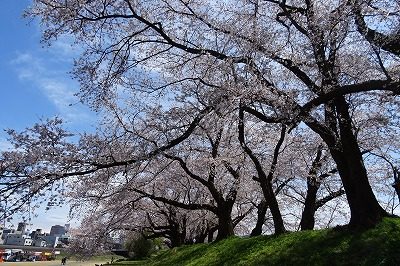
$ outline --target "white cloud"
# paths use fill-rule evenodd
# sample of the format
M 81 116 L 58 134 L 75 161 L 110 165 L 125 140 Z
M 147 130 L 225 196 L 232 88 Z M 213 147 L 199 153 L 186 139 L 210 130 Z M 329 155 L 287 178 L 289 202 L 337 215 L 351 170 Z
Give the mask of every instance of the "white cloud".
M 4 151 L 8 150 L 12 148 L 12 146 L 6 139 L 2 138 L 0 138 L 0 152 L 3 151 Z
M 39 81 L 40 85 L 41 85 L 42 89 L 50 100 L 57 106 L 60 108 L 62 108 L 66 106 L 75 101 L 76 101 L 76 99 L 71 91 L 72 90 L 68 88 L 66 83 L 54 79 L 44 78 Z
M 57 41 L 53 42 L 49 51 L 51 53 L 55 56 L 56 56 L 58 60 L 65 61 L 71 61 L 71 58 L 78 56 L 78 55 L 81 50 L 74 43 L 72 38 L 67 36 L 62 36 L 57 39 Z
M 83 121 L 94 120 L 93 114 L 79 103 L 79 99 L 74 95 L 78 90 L 78 84 L 67 75 L 65 68 L 66 62 L 60 62 L 62 59 L 53 58 L 47 61 L 42 58 L 35 56 L 30 53 L 19 53 L 11 63 L 15 67 L 19 79 L 31 83 L 33 87 L 39 89 L 57 109 L 60 116 L 73 123 L 80 123 Z M 61 52 L 69 55 L 68 51 Z M 56 68 L 58 67 L 62 68 L 61 70 Z
M 35 74 L 38 73 L 43 73 L 44 71 L 42 64 L 39 59 L 40 58 L 35 58 L 29 53 L 19 53 L 15 59 L 10 62 L 17 67 L 17 70 L 18 78 L 22 80 L 29 80 L 35 78 Z
M 71 224 L 72 227 L 76 228 L 78 227 L 80 223 L 78 220 L 74 219 L 71 220 L 68 216 L 69 212 L 69 206 L 66 206 L 62 207 L 56 207 L 52 208 L 49 210 L 44 210 L 44 206 L 37 212 L 39 216 L 32 218 L 31 222 L 32 224 L 32 229 L 40 228 L 44 230 L 46 232 L 50 232 L 51 226 L 56 225 L 63 225 L 67 223 Z

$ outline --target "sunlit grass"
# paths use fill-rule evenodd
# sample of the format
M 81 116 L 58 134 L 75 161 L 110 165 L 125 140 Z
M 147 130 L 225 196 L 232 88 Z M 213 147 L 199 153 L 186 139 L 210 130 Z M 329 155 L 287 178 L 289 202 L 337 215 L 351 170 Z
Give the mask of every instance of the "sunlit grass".
M 327 265 L 400 265 L 400 218 L 387 218 L 380 224 L 376 228 L 361 232 L 351 232 L 335 229 L 289 233 L 279 236 L 263 236 L 252 238 L 245 238 L 233 237 L 217 243 L 191 245 L 160 252 L 146 261 L 127 261 L 121 262 L 116 265 L 142 265 L 146 266 L 177 265 L 230 265 Z

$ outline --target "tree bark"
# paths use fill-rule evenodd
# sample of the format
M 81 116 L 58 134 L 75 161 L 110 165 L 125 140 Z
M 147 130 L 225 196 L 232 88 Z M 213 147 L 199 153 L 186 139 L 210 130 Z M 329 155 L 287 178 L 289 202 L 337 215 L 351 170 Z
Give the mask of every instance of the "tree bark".
M 262 227 L 264 224 L 265 220 L 265 216 L 268 209 L 268 205 L 265 200 L 262 200 L 257 206 L 257 220 L 256 225 L 253 229 L 250 235 L 253 236 L 257 236 L 262 234 Z
M 185 242 L 185 236 L 182 234 L 178 232 L 173 232 L 173 234 L 171 234 L 170 238 L 169 238 L 171 242 L 171 247 L 178 247 L 184 244 Z
M 175 211 L 174 211 L 170 213 L 169 221 L 170 227 L 170 234 L 171 246 L 174 247 L 178 247 L 184 244 L 186 239 L 186 230 L 187 228 L 186 223 L 187 219 L 185 216 L 181 221 L 182 225 L 177 218 L 177 215 Z
M 312 184 L 312 182 L 307 182 L 307 193 L 303 210 L 300 224 L 301 228 L 301 230 L 312 230 L 314 229 L 315 221 L 316 201 L 317 193 L 319 188 L 319 184 Z
M 335 101 L 336 110 L 338 115 L 337 119 L 339 127 L 339 142 L 329 146 L 330 151 L 333 158 L 336 163 L 345 190 L 351 213 L 351 217 L 349 227 L 355 229 L 372 227 L 382 220 L 382 218 L 388 215 L 379 204 L 373 192 L 368 180 L 367 172 L 364 165 L 362 155 L 355 135 L 352 129 L 352 122 L 349 113 L 349 108 L 347 103 L 343 97 L 338 97 Z
M 200 234 L 195 237 L 195 243 L 204 243 L 206 238 L 207 238 L 207 233 L 203 233 L 205 234 Z
M 210 230 L 208 233 L 207 238 L 207 242 L 210 243 L 214 241 L 214 235 L 215 231 L 214 230 Z
M 313 161 L 312 166 L 308 174 L 307 179 L 307 192 L 304 207 L 302 214 L 300 225 L 302 230 L 313 230 L 315 223 L 315 217 L 316 205 L 317 193 L 319 189 L 320 185 L 320 180 L 317 179 L 317 173 L 321 166 L 321 161 L 323 145 L 319 145 L 316 155 Z
M 234 233 L 233 228 L 234 228 L 232 219 L 231 215 L 233 204 L 221 204 L 221 206 L 219 206 L 217 215 L 218 217 L 218 233 L 216 239 L 216 241 L 218 241 L 234 235 Z
M 269 180 L 263 184 L 263 181 L 261 184 L 264 196 L 268 206 L 269 206 L 274 223 L 274 226 L 275 234 L 281 234 L 285 232 L 287 232 L 286 231 L 283 220 L 277 200 L 273 190 L 272 184 Z
M 400 171 L 397 169 L 398 168 L 392 165 L 394 164 L 390 163 L 393 170 L 393 175 L 394 181 L 392 185 L 393 189 L 394 188 L 397 195 L 399 202 L 400 200 Z
M 286 231 L 281 213 L 279 207 L 272 184 L 272 180 L 274 175 L 278 160 L 279 152 L 280 148 L 283 143 L 286 133 L 286 126 L 282 125 L 280 137 L 275 147 L 273 157 L 268 175 L 265 172 L 261 164 L 261 163 L 249 147 L 245 144 L 244 129 L 244 108 L 241 106 L 239 110 L 238 137 L 241 145 L 243 149 L 252 161 L 259 177 L 254 179 L 260 183 L 265 201 L 269 207 L 273 218 L 274 224 L 275 234 L 280 234 Z

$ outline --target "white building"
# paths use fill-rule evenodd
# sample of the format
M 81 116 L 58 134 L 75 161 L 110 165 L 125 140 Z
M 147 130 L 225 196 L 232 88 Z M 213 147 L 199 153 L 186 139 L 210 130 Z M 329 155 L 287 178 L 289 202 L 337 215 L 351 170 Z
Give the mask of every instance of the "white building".
M 6 239 L 5 242 L 6 245 L 12 245 L 27 246 L 31 246 L 32 244 L 32 240 L 30 236 L 19 234 L 12 233 L 8 234 Z

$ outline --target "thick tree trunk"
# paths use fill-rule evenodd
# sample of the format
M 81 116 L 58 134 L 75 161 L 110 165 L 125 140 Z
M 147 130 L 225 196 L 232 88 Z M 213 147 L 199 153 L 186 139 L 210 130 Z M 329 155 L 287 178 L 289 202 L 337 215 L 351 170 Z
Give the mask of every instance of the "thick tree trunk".
M 307 186 L 307 193 L 303 210 L 300 224 L 301 228 L 301 230 L 310 230 L 314 229 L 315 221 L 315 217 L 316 203 L 317 193 L 319 188 L 319 184 L 315 183 L 312 183 L 312 180 L 309 180 Z
M 207 238 L 207 242 L 210 243 L 214 241 L 214 235 L 215 231 L 214 230 L 210 230 L 208 233 Z
M 301 230 L 313 230 L 315 223 L 315 215 L 316 207 L 317 193 L 319 189 L 320 185 L 319 179 L 317 177 L 317 173 L 321 166 L 321 161 L 323 145 L 319 145 L 316 155 L 315 159 L 313 161 L 312 166 L 307 177 L 307 192 L 305 200 L 304 208 L 302 214 L 301 223 L 300 221 Z
M 394 188 L 397 195 L 399 202 L 400 200 L 400 171 L 396 168 L 398 167 L 394 167 L 393 171 L 394 175 L 394 183 L 392 185 L 393 189 Z
M 171 235 L 170 239 L 171 243 L 171 247 L 173 248 L 174 247 L 178 247 L 184 244 L 185 242 L 185 237 L 182 236 L 182 234 L 178 233 Z
M 265 216 L 268 209 L 268 205 L 265 200 L 262 200 L 257 206 L 257 221 L 255 226 L 252 231 L 250 235 L 253 236 L 257 236 L 262 234 L 262 227 L 264 224 L 265 220 Z
M 204 221 L 203 221 L 201 225 L 199 227 L 198 232 L 194 237 L 194 242 L 197 243 L 204 243 L 207 237 L 208 233 L 210 229 L 209 228 L 208 222 Z
M 183 223 L 182 227 L 177 221 L 172 221 L 170 222 L 171 226 L 170 235 L 171 246 L 174 247 L 178 247 L 184 244 L 185 244 L 186 234 L 186 219 L 184 219 L 182 223 Z
M 274 226 L 275 234 L 281 234 L 285 232 L 286 231 L 283 220 L 277 200 L 275 194 L 273 190 L 272 184 L 268 179 L 267 182 L 265 182 L 261 181 L 261 185 L 266 202 L 270 209 L 271 214 L 274 222 Z
M 234 229 L 233 222 L 231 216 L 231 215 L 233 204 L 222 204 L 217 207 L 219 207 L 219 211 L 217 215 L 218 217 L 218 233 L 216 239 L 216 241 L 218 241 L 234 235 L 234 232 L 233 227 Z
M 204 243 L 206 238 L 207 238 L 207 231 L 203 232 L 205 233 L 198 234 L 195 238 L 195 243 Z
M 351 217 L 349 225 L 352 228 L 365 228 L 375 226 L 387 214 L 379 204 L 375 196 L 369 183 L 367 173 L 363 161 L 362 155 L 356 137 L 353 132 L 352 127 L 352 122 L 349 114 L 348 105 L 343 97 L 339 97 L 335 101 L 336 110 L 338 115 L 338 122 L 340 133 L 339 142 L 334 145 L 329 145 L 330 152 L 337 165 L 338 170 L 344 187 L 351 212 Z
M 229 237 L 234 235 L 233 230 L 233 224 L 231 214 L 231 210 L 221 210 L 220 214 L 219 212 L 218 215 L 218 231 L 217 238 L 214 240 L 218 241 Z
M 349 225 L 352 228 L 367 228 L 376 225 L 387 214 L 379 204 L 370 186 L 365 168 L 362 162 L 361 154 L 354 151 L 349 151 L 348 148 L 343 148 L 344 152 L 339 152 L 335 149 L 331 149 L 332 156 L 336 163 L 345 190 L 351 213 L 351 217 Z

